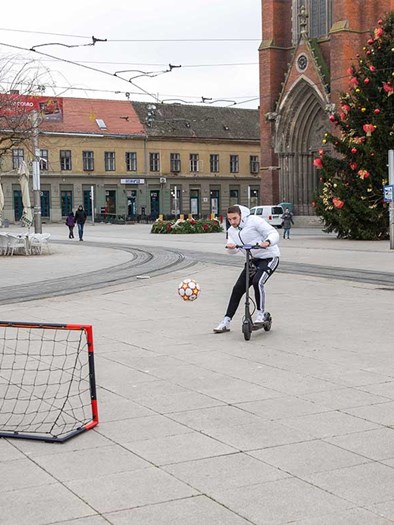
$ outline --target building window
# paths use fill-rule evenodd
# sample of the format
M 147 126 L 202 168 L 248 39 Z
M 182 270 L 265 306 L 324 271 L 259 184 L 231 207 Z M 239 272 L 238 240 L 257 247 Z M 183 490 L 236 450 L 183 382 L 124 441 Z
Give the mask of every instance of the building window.
M 49 166 L 49 163 L 48 150 L 44 149 L 40 149 L 40 156 L 39 160 L 40 170 L 43 171 L 47 171 Z
M 239 156 L 237 155 L 230 155 L 230 173 L 238 173 L 239 171 Z
M 248 207 L 253 207 L 259 205 L 259 189 L 255 188 L 250 188 L 250 192 L 249 196 L 250 206 Z
M 22 149 L 13 149 L 12 152 L 12 163 L 13 169 L 18 169 L 20 165 L 21 161 L 25 160 L 24 159 L 24 150 Z
M 125 154 L 125 158 L 126 170 L 129 171 L 137 171 L 137 153 L 135 152 L 126 152 Z
M 311 38 L 320 38 L 328 35 L 332 24 L 332 6 L 333 0 L 293 0 L 292 11 L 293 39 L 293 43 L 296 44 L 300 37 L 302 23 L 306 24 L 307 35 Z M 301 16 L 300 16 L 302 6 L 305 10 L 306 18 Z
M 70 171 L 72 168 L 72 163 L 71 150 L 60 150 L 60 167 L 62 171 Z
M 213 173 L 218 173 L 219 171 L 219 154 L 211 154 L 210 157 L 210 172 Z
M 181 170 L 181 161 L 180 154 L 178 153 L 171 153 L 170 156 L 170 171 L 173 172 L 180 172 Z
M 229 195 L 229 199 L 230 207 L 239 203 L 239 190 L 237 189 L 230 189 Z
M 258 156 L 252 155 L 250 157 L 250 173 L 253 174 L 257 174 L 259 171 L 259 160 Z
M 152 172 L 156 172 L 160 171 L 160 154 L 158 153 L 151 153 L 149 154 L 150 166 L 150 171 Z
M 94 171 L 94 152 L 92 151 L 83 151 L 82 156 L 83 154 L 83 170 L 86 171 Z
M 104 157 L 105 171 L 115 171 L 115 152 L 104 152 Z
M 190 172 L 198 172 L 199 170 L 199 154 L 192 153 L 189 157 L 190 163 Z

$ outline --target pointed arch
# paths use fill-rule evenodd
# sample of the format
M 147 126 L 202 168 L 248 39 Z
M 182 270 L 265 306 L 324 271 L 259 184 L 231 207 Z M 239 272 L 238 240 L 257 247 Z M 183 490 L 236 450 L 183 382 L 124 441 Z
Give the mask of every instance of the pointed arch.
M 300 77 L 283 99 L 279 107 L 275 139 L 275 150 L 279 156 L 279 189 L 281 200 L 295 203 L 297 214 L 308 215 L 314 214 L 311 204 L 312 196 L 318 185 L 318 176 L 313 165 L 313 161 L 321 144 L 322 137 L 327 127 L 327 118 L 324 111 L 327 100 L 312 82 L 305 77 Z

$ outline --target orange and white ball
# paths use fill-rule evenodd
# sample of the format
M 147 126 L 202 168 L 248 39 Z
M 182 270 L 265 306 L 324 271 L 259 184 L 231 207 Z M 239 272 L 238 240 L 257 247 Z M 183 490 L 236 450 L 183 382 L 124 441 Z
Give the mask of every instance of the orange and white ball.
M 185 279 L 179 284 L 178 289 L 178 293 L 181 298 L 185 301 L 192 301 L 196 300 L 201 290 L 200 286 L 195 280 L 191 279 Z

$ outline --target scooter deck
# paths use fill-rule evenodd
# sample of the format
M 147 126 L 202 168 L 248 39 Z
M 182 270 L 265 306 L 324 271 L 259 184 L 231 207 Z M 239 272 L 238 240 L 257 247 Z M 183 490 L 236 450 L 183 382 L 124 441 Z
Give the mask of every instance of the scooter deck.
M 253 323 L 252 327 L 252 331 L 256 331 L 262 329 L 262 327 L 265 331 L 269 331 L 271 328 L 272 322 L 272 318 L 270 314 L 268 312 L 266 320 L 262 323 Z

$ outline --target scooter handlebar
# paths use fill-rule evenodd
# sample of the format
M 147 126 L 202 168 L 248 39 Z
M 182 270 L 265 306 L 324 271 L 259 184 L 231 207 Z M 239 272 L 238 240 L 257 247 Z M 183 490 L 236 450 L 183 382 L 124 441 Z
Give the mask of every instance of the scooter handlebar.
M 249 250 L 256 249 L 262 249 L 262 247 L 258 244 L 253 245 L 249 244 L 245 244 L 243 245 L 236 245 L 236 248 L 241 249 Z

